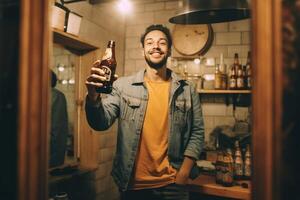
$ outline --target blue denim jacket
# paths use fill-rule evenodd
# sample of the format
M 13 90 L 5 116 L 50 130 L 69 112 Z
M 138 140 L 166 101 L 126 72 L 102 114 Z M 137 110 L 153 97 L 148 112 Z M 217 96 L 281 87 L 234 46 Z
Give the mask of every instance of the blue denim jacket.
M 86 105 L 86 112 L 89 125 L 94 129 L 99 131 L 108 129 L 118 117 L 118 127 L 117 146 L 116 153 L 113 164 L 112 175 L 116 183 L 121 190 L 126 190 L 130 180 L 138 148 L 146 110 L 148 98 L 148 94 L 147 89 L 144 83 L 144 75 L 145 71 L 143 70 L 132 76 L 123 77 L 114 82 L 113 91 L 107 97 L 100 100 L 95 104 L 91 104 L 87 98 Z M 204 131 L 202 113 L 199 97 L 194 88 L 190 83 L 182 79 L 171 71 L 172 80 L 169 98 L 169 131 L 168 158 L 171 165 L 178 170 L 183 162 L 184 156 L 188 156 L 198 160 L 204 145 Z M 199 174 L 196 166 L 194 166 L 189 177 L 194 178 Z

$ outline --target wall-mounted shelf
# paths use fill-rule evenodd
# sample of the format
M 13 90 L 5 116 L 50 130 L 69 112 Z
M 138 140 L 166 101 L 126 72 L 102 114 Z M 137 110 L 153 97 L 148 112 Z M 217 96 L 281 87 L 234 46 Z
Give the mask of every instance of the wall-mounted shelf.
M 98 49 L 98 47 L 84 40 L 65 32 L 61 31 L 57 29 L 53 29 L 53 42 L 56 43 L 63 45 L 66 48 L 77 54 L 84 54 L 90 51 L 92 51 Z
M 201 89 L 196 91 L 199 93 L 204 94 L 250 94 L 251 92 L 251 90 L 207 90 Z

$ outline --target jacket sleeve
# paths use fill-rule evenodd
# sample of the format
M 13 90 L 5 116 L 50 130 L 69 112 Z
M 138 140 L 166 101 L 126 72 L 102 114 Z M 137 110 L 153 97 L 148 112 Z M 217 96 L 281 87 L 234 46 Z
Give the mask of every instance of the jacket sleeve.
M 116 119 L 119 115 L 120 109 L 119 104 L 120 106 L 120 99 L 119 82 L 118 80 L 114 82 L 113 87 L 111 94 L 109 94 L 104 98 L 98 98 L 97 103 L 93 103 L 89 101 L 88 97 L 86 97 L 85 110 L 88 123 L 94 130 L 101 131 L 108 129 L 115 121 Z
M 184 155 L 195 159 L 196 160 L 198 160 L 203 149 L 204 145 L 204 125 L 203 120 L 202 111 L 200 103 L 199 94 L 196 92 L 194 87 L 191 87 L 191 92 L 192 114 L 192 120 L 190 138 L 187 146 L 185 150 Z

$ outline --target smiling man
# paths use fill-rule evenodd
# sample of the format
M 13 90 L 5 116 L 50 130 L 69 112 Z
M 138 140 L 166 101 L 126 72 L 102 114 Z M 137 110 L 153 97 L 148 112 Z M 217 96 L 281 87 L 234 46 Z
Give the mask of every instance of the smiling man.
M 114 82 L 113 92 L 102 99 L 95 89 L 102 86 L 104 73 L 98 66 L 101 61 L 96 61 L 86 82 L 88 93 L 86 101 L 86 108 L 87 118 L 90 126 L 96 130 L 107 130 L 118 117 L 118 131 L 117 148 L 112 171 L 112 175 L 120 190 L 122 200 L 165 200 L 189 200 L 189 194 L 185 187 L 189 178 L 197 177 L 198 173 L 194 162 L 199 159 L 204 143 L 204 131 L 201 107 L 198 95 L 191 84 L 178 76 L 166 67 L 167 60 L 171 53 L 172 39 L 168 28 L 161 25 L 150 25 L 141 37 L 144 56 L 147 63 L 146 69 L 128 77 L 123 77 Z

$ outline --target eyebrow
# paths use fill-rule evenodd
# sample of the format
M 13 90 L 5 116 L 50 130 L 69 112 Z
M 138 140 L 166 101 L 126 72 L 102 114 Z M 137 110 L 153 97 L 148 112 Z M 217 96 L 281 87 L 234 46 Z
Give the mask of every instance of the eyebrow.
M 157 41 L 163 40 L 168 41 L 167 38 L 161 38 Z M 149 40 L 153 40 L 153 38 L 146 38 L 145 41 Z

